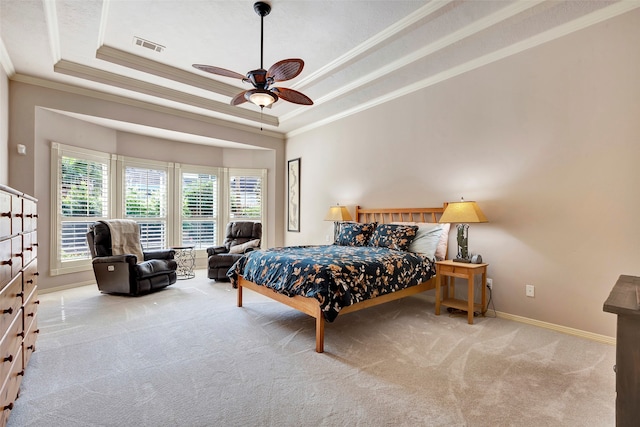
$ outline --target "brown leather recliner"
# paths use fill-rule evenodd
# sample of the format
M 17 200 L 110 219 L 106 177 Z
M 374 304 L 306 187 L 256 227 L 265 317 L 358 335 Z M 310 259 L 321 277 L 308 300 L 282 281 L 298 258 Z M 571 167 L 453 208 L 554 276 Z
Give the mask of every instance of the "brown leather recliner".
M 228 281 L 227 272 L 232 265 L 246 253 L 255 249 L 259 249 L 262 236 L 262 226 L 260 222 L 244 221 L 236 221 L 227 224 L 225 232 L 225 239 L 222 246 L 209 247 L 207 250 L 208 256 L 208 278 L 218 281 Z
M 177 278 L 176 272 L 177 264 L 174 258 L 175 251 L 171 249 L 164 249 L 143 251 L 144 259 L 139 262 L 136 256 L 131 254 L 113 255 L 112 251 L 111 234 L 109 226 L 102 222 L 96 222 L 90 228 L 86 235 L 91 254 L 94 273 L 99 290 L 106 293 L 123 294 L 135 296 L 164 288 L 176 282 Z

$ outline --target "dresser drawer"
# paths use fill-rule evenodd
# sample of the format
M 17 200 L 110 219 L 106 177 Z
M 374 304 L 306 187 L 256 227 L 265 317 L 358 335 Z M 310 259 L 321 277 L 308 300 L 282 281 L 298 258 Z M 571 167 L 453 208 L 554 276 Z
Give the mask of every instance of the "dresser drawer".
M 12 234 L 11 229 L 11 195 L 4 192 L 0 192 L 0 239 L 10 236 Z
M 12 276 L 16 276 L 20 272 L 23 267 L 23 257 L 22 238 L 21 234 L 12 238 L 11 239 L 11 260 Z
M 24 330 L 27 331 L 31 326 L 31 322 L 35 319 L 40 301 L 38 295 L 37 287 L 32 289 L 31 293 L 25 301 L 23 305 L 24 325 Z
M 27 299 L 31 294 L 37 285 L 37 279 L 39 275 L 37 268 L 38 266 L 36 258 L 23 270 L 23 276 L 22 274 L 23 282 L 23 292 L 24 290 L 23 298 L 24 298 L 23 302 L 26 302 Z
M 32 354 L 36 349 L 36 341 L 40 331 L 38 327 L 37 318 L 37 313 L 34 313 L 34 317 L 32 319 L 30 324 L 30 328 L 25 328 L 25 338 L 23 344 L 24 369 L 27 366 L 29 361 Z
M 21 274 L 17 276 L 7 285 L 0 291 L 0 331 L 6 331 L 7 329 L 12 323 L 14 319 L 19 313 L 19 311 L 23 304 L 22 291 L 23 286 L 22 281 L 22 276 Z
M 37 229 L 37 205 L 35 201 L 24 198 L 23 201 L 23 231 L 28 232 L 33 231 Z
M 37 242 L 37 235 L 35 231 L 34 232 L 24 233 L 22 236 L 23 261 L 23 265 L 26 266 L 33 259 L 37 256 L 37 244 L 35 245 L 33 244 Z
M 3 386 L 0 390 L 0 409 L 3 409 L 2 418 L 5 424 L 10 414 L 11 409 L 13 409 L 13 403 L 17 398 L 21 382 L 24 372 L 22 357 L 22 350 L 20 346 L 17 356 L 13 361 L 11 366 L 10 373 Z
M 11 256 L 11 239 L 4 240 L 0 240 L 0 288 L 4 287 L 14 276 L 12 273 L 12 264 L 13 262 Z
M 23 231 L 23 223 L 22 200 L 16 195 L 11 195 L 12 200 L 11 205 L 11 234 L 14 235 L 19 233 Z
M 20 350 L 22 346 L 23 337 L 22 316 L 21 314 L 13 322 L 0 342 L 0 381 L 4 381 L 9 374 L 16 359 L 20 355 L 20 366 L 22 367 L 23 363 Z

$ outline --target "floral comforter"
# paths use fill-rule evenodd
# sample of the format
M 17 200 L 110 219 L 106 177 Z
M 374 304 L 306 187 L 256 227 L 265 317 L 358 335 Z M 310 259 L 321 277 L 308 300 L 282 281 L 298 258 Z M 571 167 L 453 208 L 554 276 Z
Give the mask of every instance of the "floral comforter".
M 276 248 L 249 252 L 231 267 L 227 274 L 235 288 L 239 275 L 252 282 L 272 289 L 287 296 L 297 295 L 316 298 L 320 303 L 325 319 L 330 322 L 335 320 L 341 309 L 355 303 L 399 290 L 425 282 L 435 274 L 435 266 L 427 257 L 414 253 L 378 247 L 332 246 L 300 246 Z

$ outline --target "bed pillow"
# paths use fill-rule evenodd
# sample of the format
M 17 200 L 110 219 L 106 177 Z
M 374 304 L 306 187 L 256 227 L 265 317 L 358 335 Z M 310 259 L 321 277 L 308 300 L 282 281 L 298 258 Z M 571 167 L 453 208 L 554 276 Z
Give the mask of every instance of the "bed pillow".
M 376 227 L 376 223 L 366 223 L 342 222 L 340 225 L 340 230 L 337 238 L 335 244 L 342 246 L 367 246 L 368 242 Z
M 406 251 L 411 243 L 415 238 L 418 227 L 413 225 L 385 224 L 379 224 L 376 228 L 369 242 L 369 246 L 384 247 L 396 250 Z
M 416 223 L 417 228 L 417 232 L 415 237 L 411 243 L 408 249 L 410 252 L 419 253 L 426 256 L 432 260 L 436 259 L 436 253 L 439 242 L 443 232 L 443 224 L 435 223 Z
M 254 249 L 260 246 L 260 239 L 253 239 L 255 240 L 251 240 L 239 245 L 231 246 L 230 250 L 229 251 L 230 254 L 241 254 L 245 252 L 248 248 L 250 248 Z
M 448 243 L 449 239 L 450 223 L 441 223 L 442 230 L 441 236 L 438 243 L 435 255 L 436 256 L 436 260 L 440 261 L 446 259 L 447 255 Z

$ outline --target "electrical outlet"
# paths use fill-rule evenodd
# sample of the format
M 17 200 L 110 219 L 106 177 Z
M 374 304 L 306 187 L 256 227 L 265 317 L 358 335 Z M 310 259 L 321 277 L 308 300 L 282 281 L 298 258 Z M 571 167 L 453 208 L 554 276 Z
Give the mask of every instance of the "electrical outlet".
M 535 297 L 535 289 L 534 285 L 526 285 L 526 296 L 529 297 Z
M 492 278 L 487 278 L 486 280 L 486 284 L 487 288 L 492 289 L 493 287 L 493 282 Z

